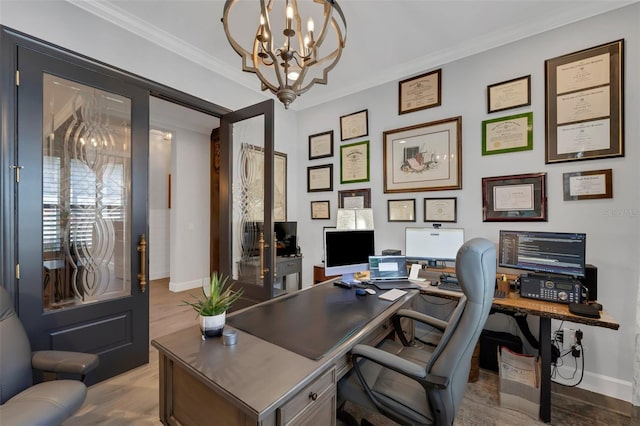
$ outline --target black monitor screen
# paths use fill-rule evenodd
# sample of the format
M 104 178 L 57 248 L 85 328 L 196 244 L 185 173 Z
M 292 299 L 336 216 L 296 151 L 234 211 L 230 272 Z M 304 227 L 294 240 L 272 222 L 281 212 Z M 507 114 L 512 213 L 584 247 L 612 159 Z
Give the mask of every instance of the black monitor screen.
M 580 233 L 566 233 L 501 230 L 499 240 L 499 266 L 532 271 L 581 277 L 585 275 L 586 234 Z
M 369 256 L 375 255 L 374 240 L 374 230 L 345 230 L 325 229 L 324 240 L 324 250 L 325 272 L 326 276 L 351 274 L 366 270 L 368 269 Z
M 286 256 L 295 255 L 297 252 L 297 222 L 274 222 L 274 231 L 276 235 L 277 243 L 276 241 L 277 255 L 280 256 Z

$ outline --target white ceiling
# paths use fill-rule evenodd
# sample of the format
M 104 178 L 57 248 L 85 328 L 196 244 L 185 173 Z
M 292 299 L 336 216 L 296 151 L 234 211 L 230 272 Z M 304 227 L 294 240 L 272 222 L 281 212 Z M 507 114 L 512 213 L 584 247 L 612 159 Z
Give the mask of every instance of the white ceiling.
M 346 46 L 341 60 L 329 74 L 327 86 L 317 85 L 301 96 L 291 105 L 292 109 L 303 109 L 391 81 L 396 81 L 434 69 L 449 62 L 573 22 L 639 1 L 585 0 L 560 1 L 550 0 L 536 1 L 514 0 L 487 1 L 482 0 L 338 0 L 346 18 L 348 31 Z M 82 0 L 67 1 L 121 27 L 258 92 L 261 88 L 256 76 L 241 71 L 241 60 L 228 43 L 220 20 L 225 2 L 221 0 L 104 0 L 99 2 Z M 247 31 L 255 33 L 257 18 L 252 16 L 246 19 Z

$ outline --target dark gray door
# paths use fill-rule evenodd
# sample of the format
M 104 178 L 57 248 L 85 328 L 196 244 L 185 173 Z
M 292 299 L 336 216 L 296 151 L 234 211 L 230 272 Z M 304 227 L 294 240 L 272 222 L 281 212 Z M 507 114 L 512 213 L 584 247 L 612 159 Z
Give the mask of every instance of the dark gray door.
M 244 296 L 241 302 L 233 306 L 237 308 L 272 298 L 283 290 L 274 287 L 277 277 L 273 229 L 274 213 L 277 209 L 286 209 L 285 205 L 277 205 L 274 189 L 274 104 L 273 99 L 223 115 L 221 119 L 220 226 L 220 266 L 223 273 L 231 276 L 244 291 Z
M 49 349 L 93 352 L 100 355 L 100 367 L 89 378 L 92 382 L 102 380 L 148 362 L 149 316 L 145 253 L 137 248 L 147 229 L 148 91 L 94 64 L 84 67 L 80 61 L 66 61 L 63 56 L 53 57 L 20 45 L 17 55 L 19 82 L 17 89 L 17 161 L 20 168 L 20 179 L 17 185 L 17 249 L 20 271 L 17 286 L 18 312 L 35 350 Z

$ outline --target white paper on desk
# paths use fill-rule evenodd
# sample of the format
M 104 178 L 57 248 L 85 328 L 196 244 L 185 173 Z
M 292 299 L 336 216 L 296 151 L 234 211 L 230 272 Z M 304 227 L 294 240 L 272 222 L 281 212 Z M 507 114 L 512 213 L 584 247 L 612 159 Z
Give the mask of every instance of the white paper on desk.
M 380 295 L 379 294 L 379 298 L 385 300 L 394 301 L 406 294 L 407 292 L 403 290 L 397 289 L 392 289 Z

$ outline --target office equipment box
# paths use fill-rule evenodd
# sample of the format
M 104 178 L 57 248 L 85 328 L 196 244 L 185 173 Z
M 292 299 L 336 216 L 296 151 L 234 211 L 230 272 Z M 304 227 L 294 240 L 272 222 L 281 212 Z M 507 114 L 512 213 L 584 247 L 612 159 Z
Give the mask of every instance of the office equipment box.
M 523 344 L 520 337 L 506 332 L 487 330 L 483 330 L 479 341 L 480 345 L 479 366 L 482 368 L 498 372 L 498 359 L 497 355 L 499 347 L 506 347 L 516 353 L 523 353 Z
M 541 369 L 540 358 L 535 356 L 520 354 L 513 352 L 507 348 L 501 347 L 498 352 L 499 372 L 499 386 L 500 406 L 506 408 L 518 411 L 528 415 L 535 419 L 538 419 L 540 408 L 540 373 Z

